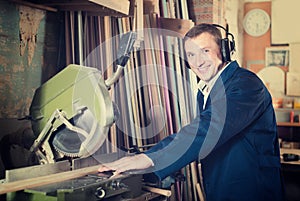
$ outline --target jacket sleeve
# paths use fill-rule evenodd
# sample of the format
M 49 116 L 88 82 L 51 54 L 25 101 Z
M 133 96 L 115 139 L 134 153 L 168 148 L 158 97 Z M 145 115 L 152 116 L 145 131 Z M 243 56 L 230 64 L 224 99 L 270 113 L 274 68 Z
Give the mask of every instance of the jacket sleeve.
M 156 175 L 161 179 L 180 169 L 191 162 L 199 159 L 203 159 L 215 149 L 221 146 L 236 135 L 243 134 L 245 129 L 256 121 L 265 109 L 267 104 L 271 104 L 271 99 L 269 94 L 264 86 L 257 76 L 247 71 L 243 71 L 237 76 L 223 81 L 222 76 L 218 79 L 210 93 L 205 109 L 199 113 L 195 119 L 188 125 L 184 127 L 177 133 L 169 136 L 161 141 L 146 153 L 153 161 Z

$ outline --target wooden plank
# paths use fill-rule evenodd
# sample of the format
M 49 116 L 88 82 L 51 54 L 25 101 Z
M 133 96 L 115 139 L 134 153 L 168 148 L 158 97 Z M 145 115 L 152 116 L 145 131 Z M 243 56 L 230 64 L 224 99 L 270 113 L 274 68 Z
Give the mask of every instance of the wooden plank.
M 167 83 L 166 70 L 165 56 L 167 56 L 164 54 L 163 47 L 162 38 L 158 30 L 158 15 L 154 13 L 150 15 L 149 20 L 150 18 L 150 22 L 151 32 L 150 30 L 152 40 L 151 41 L 152 50 L 154 54 L 154 62 L 155 60 L 154 66 L 156 81 L 155 80 L 156 86 L 157 84 L 156 90 L 158 93 L 159 106 L 163 108 L 160 109 L 159 118 L 161 115 L 161 119 L 156 119 L 158 128 L 163 128 L 163 129 L 160 135 L 161 139 L 173 132 L 168 129 L 169 125 L 166 123 L 168 119 L 167 115 L 166 110 L 169 110 L 166 108 L 170 108 L 170 103 L 166 101 L 168 101 L 169 92 L 165 84 Z
M 282 154 L 286 153 L 290 153 L 298 155 L 300 155 L 300 149 L 294 149 L 280 148 L 280 153 Z
M 72 49 L 71 46 L 71 38 L 70 40 L 71 34 L 71 22 L 69 12 L 65 12 L 64 16 L 65 18 L 65 46 L 66 50 L 65 51 L 66 61 L 66 65 L 68 65 L 72 63 L 71 60 L 72 62 L 71 49 Z
M 83 28 L 82 15 L 82 11 L 78 11 L 77 16 L 78 36 L 78 47 L 79 59 L 79 63 L 80 65 L 84 65 L 83 62 L 83 54 L 84 50 L 83 43 Z
M 55 12 L 59 11 L 55 8 L 54 8 L 47 6 L 36 4 L 25 1 L 17 0 L 11 0 L 12 2 L 26 6 L 27 6 L 38 9 L 43 10 L 54 12 Z
M 196 190 L 197 186 L 196 186 L 198 182 L 199 184 L 198 178 L 198 174 L 196 166 L 196 162 L 192 162 L 191 164 L 191 168 L 192 184 L 192 191 L 194 196 L 194 200 L 196 201 L 200 200 L 199 199 L 197 195 L 197 188 Z
M 154 193 L 168 197 L 172 196 L 171 195 L 171 191 L 169 190 L 157 188 L 148 186 L 143 186 L 143 189 Z
M 60 161 L 55 163 L 51 163 L 47 164 L 30 166 L 21 168 L 17 168 L 5 171 L 5 182 L 11 182 L 32 178 L 39 177 L 51 174 L 57 174 L 55 173 L 65 172 L 70 170 L 70 162 L 66 160 L 64 161 Z M 96 163 L 99 164 L 99 163 L 100 162 Z
M 109 0 L 111 1 L 103 0 L 89 0 L 89 2 L 92 2 L 103 6 L 119 12 L 124 14 L 127 15 L 129 14 L 129 10 L 130 2 L 127 0 Z
M 181 18 L 184 19 L 189 19 L 189 15 L 187 1 L 186 0 L 182 0 L 180 1 L 181 7 L 181 11 L 182 15 Z
M 194 26 L 194 22 L 193 22 L 190 20 L 179 19 L 165 18 L 159 18 L 160 22 L 161 28 L 169 30 L 174 32 L 174 36 L 179 37 L 183 37 L 190 28 Z
M 174 133 L 173 124 L 173 120 L 172 122 L 173 117 L 172 112 L 173 108 L 171 104 L 171 98 L 169 92 L 169 86 L 168 82 L 169 80 L 168 76 L 170 71 L 168 69 L 168 60 L 170 59 L 168 54 L 169 52 L 164 50 L 166 49 L 165 44 L 165 39 L 164 35 L 160 35 L 160 34 L 157 30 L 157 28 L 160 28 L 159 19 L 156 14 L 152 14 L 151 21 L 151 27 L 155 28 L 152 33 L 155 34 L 153 38 L 157 38 L 157 40 L 154 40 L 155 49 L 160 62 L 161 68 L 160 66 L 158 67 L 161 75 L 160 74 L 160 79 L 159 83 L 162 84 L 162 99 L 163 107 L 165 108 L 166 118 L 167 123 L 166 126 L 166 134 L 169 134 Z
M 133 22 L 134 21 L 132 30 L 137 32 L 137 37 L 134 46 L 136 48 L 140 48 L 142 42 L 144 37 L 143 31 L 144 27 L 144 21 L 143 14 L 144 16 L 143 7 L 143 0 L 137 0 L 135 1 L 134 18 Z
M 159 83 L 158 65 L 160 61 L 155 51 L 156 50 L 154 45 L 153 36 L 154 32 L 149 28 L 152 28 L 150 18 L 153 17 L 149 15 L 145 15 L 144 24 L 146 29 L 144 32 L 145 36 L 144 40 L 145 44 L 145 49 L 147 69 L 147 82 L 149 94 L 150 104 L 150 108 L 147 109 L 147 111 L 150 111 L 149 118 L 149 122 L 151 123 L 152 135 L 156 135 L 159 139 L 159 140 L 163 139 L 166 135 L 164 127 L 165 120 L 163 114 L 161 110 L 158 111 L 152 110 L 156 107 L 162 105 L 162 97 L 160 89 L 158 85 Z M 159 133 L 152 133 L 157 132 Z
M 202 194 L 201 188 L 199 183 L 196 184 L 196 188 L 198 195 L 198 196 L 200 200 L 200 201 L 204 201 L 205 200 L 204 197 L 203 192 Z
M 95 165 L 97 166 L 92 166 L 84 168 L 71 171 L 57 173 L 53 174 L 49 174 L 49 175 L 32 178 L 17 181 L 0 184 L 0 195 L 6 193 L 13 192 L 26 189 L 31 188 L 42 186 L 44 185 L 56 183 L 68 180 L 77 178 L 91 174 L 96 174 L 99 167 L 99 165 Z
M 71 52 L 72 56 L 71 59 L 71 63 L 74 64 L 76 60 L 75 55 L 76 55 L 75 52 L 75 27 L 74 29 L 75 25 L 75 15 L 74 11 L 71 11 L 70 14 L 70 22 L 71 38 Z

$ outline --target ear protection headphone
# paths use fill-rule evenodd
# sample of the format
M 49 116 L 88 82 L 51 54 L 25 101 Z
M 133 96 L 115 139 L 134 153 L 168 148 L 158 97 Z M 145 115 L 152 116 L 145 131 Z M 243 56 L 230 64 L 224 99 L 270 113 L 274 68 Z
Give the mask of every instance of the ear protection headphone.
M 221 53 L 223 62 L 230 62 L 231 60 L 231 54 L 234 50 L 235 52 L 235 43 L 233 33 L 232 35 L 229 31 L 228 33 L 228 24 L 227 24 L 225 29 L 223 26 L 216 24 L 211 24 L 214 26 L 218 28 L 220 28 L 224 30 L 226 34 L 226 37 L 222 39 L 221 40 Z M 231 38 L 231 40 L 229 40 L 228 36 L 232 37 Z

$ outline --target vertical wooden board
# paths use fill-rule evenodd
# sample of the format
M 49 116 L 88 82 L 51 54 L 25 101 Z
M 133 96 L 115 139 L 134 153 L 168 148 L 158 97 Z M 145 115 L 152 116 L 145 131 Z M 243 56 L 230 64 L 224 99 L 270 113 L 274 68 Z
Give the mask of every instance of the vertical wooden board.
M 150 111 L 150 114 L 149 119 L 151 124 L 151 128 L 155 131 L 159 132 L 159 133 L 151 133 L 157 135 L 161 140 L 164 135 L 164 129 L 160 132 L 158 128 L 160 128 L 162 120 L 161 122 L 159 119 L 161 117 L 161 113 L 157 114 L 155 110 L 151 110 L 158 106 L 162 105 L 161 95 L 161 91 L 157 85 L 159 83 L 158 76 L 157 66 L 157 62 L 159 62 L 159 58 L 156 57 L 154 44 L 152 39 L 153 34 L 150 28 L 151 28 L 151 24 L 150 20 L 151 16 L 147 15 L 146 15 L 144 21 L 145 28 L 149 28 L 144 32 L 145 51 L 146 59 L 145 61 L 147 65 L 147 86 L 149 94 L 150 106 L 151 107 L 146 110 Z
M 130 3 L 128 0 L 109 0 L 111 1 L 103 0 L 89 0 L 89 1 L 94 3 L 111 9 L 117 11 L 126 15 L 130 14 L 129 13 L 129 9 Z
M 159 25 L 158 16 L 157 14 L 152 14 L 150 17 L 150 27 L 153 28 L 151 31 L 152 44 L 153 50 L 156 60 L 154 67 L 156 76 L 157 89 L 159 96 L 159 100 L 161 104 L 162 110 L 160 111 L 160 115 L 162 119 L 157 121 L 157 125 L 160 125 L 157 127 L 163 128 L 162 136 L 165 136 L 173 132 L 170 128 L 171 123 L 167 123 L 168 118 L 170 117 L 168 111 L 170 111 L 169 95 L 169 91 L 166 87 L 165 83 L 167 83 L 166 71 L 165 66 L 166 68 L 165 57 L 167 56 L 163 50 L 163 47 L 162 38 L 158 30 Z
M 134 63 L 131 59 L 127 64 L 125 68 L 125 86 L 124 90 L 126 91 L 126 100 L 127 105 L 125 106 L 125 104 L 120 106 L 124 107 L 128 106 L 127 107 L 128 111 L 124 120 L 126 122 L 123 124 L 128 126 L 128 131 L 129 131 L 125 137 L 130 138 L 133 140 L 130 142 L 130 146 L 134 145 L 139 146 L 143 145 L 142 144 L 142 139 L 140 129 L 139 130 L 141 123 L 140 116 L 140 112 L 141 114 L 140 108 L 142 104 L 138 103 L 137 95 L 138 97 L 137 91 L 135 91 L 137 88 L 136 74 L 135 69 Z M 131 31 L 130 27 L 132 18 L 128 17 L 124 17 L 123 19 L 122 17 L 122 25 L 123 33 L 126 33 Z M 134 54 L 136 53 L 131 53 L 131 57 Z M 123 100 L 124 102 L 124 97 L 121 101 Z

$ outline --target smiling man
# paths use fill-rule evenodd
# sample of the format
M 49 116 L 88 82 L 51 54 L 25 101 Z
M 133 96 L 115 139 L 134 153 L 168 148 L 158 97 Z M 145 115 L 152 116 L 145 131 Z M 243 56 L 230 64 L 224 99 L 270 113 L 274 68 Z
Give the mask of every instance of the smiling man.
M 143 170 L 152 171 L 158 179 L 163 179 L 193 161 L 198 160 L 201 164 L 205 196 L 207 201 L 222 201 L 226 200 L 237 201 L 250 201 L 283 200 L 283 188 L 280 173 L 280 161 L 276 122 L 271 96 L 261 80 L 253 73 L 239 66 L 237 62 L 232 60 L 228 56 L 232 50 L 228 45 L 224 47 L 224 42 L 218 25 L 206 24 L 199 24 L 189 30 L 184 39 L 184 44 L 188 66 L 200 79 L 197 97 L 197 115 L 191 123 L 183 127 L 180 131 L 169 136 L 144 153 L 120 159 L 111 163 L 100 165 L 99 172 L 113 170 L 119 173 L 131 170 Z

